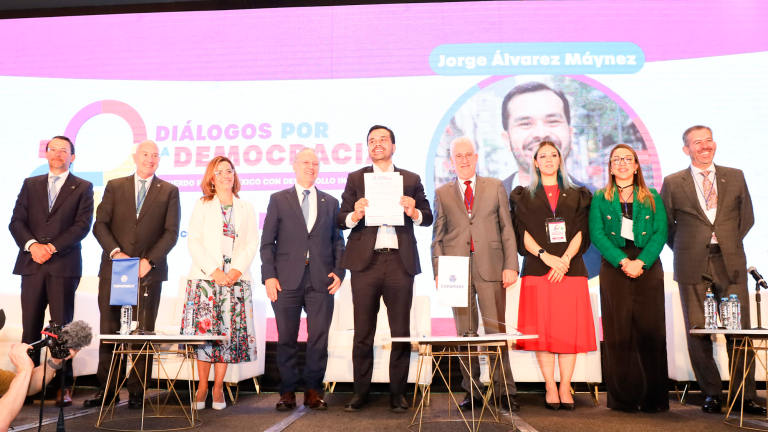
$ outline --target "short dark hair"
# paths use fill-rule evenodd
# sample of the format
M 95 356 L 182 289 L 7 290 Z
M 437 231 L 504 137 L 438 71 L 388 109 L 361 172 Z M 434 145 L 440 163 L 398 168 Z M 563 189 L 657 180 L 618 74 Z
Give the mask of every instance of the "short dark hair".
M 368 134 L 366 138 L 366 143 L 372 131 L 379 129 L 383 129 L 388 131 L 390 135 L 390 138 L 392 142 L 392 144 L 395 144 L 395 136 L 392 130 L 389 128 L 385 126 L 381 125 L 373 125 L 369 130 Z
M 561 99 L 563 103 L 563 108 L 567 123 L 570 127 L 571 122 L 570 109 L 569 103 L 564 93 L 560 90 L 556 90 L 543 83 L 537 82 L 528 82 L 517 85 L 504 97 L 502 105 L 502 123 L 504 131 L 508 131 L 509 117 L 509 113 L 508 106 L 511 100 L 515 97 L 523 94 L 541 91 L 551 91 Z
M 51 140 L 57 139 L 62 140 L 68 142 L 70 147 L 71 153 L 73 155 L 75 154 L 75 150 L 74 146 L 72 142 L 68 137 L 64 136 L 54 136 Z M 50 142 L 49 140 L 49 143 L 46 143 L 46 152 L 48 149 L 48 145 Z
M 687 139 L 688 135 L 694 131 L 698 130 L 707 129 L 710 133 L 712 136 L 712 130 L 708 126 L 700 125 L 696 125 L 691 127 L 690 127 L 684 131 L 683 136 L 683 141 L 685 146 L 688 146 Z

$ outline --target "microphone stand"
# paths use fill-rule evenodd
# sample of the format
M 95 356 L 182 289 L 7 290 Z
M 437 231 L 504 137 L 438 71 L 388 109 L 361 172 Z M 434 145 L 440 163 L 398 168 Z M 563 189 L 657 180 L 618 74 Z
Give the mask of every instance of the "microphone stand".
M 473 294 L 472 285 L 472 272 L 473 254 L 474 253 L 470 252 L 469 260 L 468 283 L 468 299 L 469 319 L 469 330 L 464 333 L 463 337 L 478 337 L 477 329 L 474 329 L 472 317 L 473 309 L 477 309 L 472 306 L 472 292 Z
M 151 281 L 151 277 L 146 278 L 140 279 L 140 287 L 137 300 L 137 328 L 130 333 L 134 335 L 154 335 L 155 332 L 143 329 L 142 323 L 147 323 L 147 307 L 146 303 L 148 300 L 148 285 Z M 143 297 L 141 294 L 141 286 L 144 290 Z
M 760 281 L 756 282 L 755 294 L 755 298 L 757 309 L 757 327 L 756 327 L 752 329 L 765 330 L 762 326 L 761 319 L 761 302 L 760 285 Z

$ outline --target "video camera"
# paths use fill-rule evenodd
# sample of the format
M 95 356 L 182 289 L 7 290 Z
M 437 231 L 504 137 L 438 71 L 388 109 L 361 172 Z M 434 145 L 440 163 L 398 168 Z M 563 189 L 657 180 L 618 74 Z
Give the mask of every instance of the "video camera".
M 48 347 L 51 357 L 55 359 L 64 359 L 70 356 L 70 349 L 78 350 L 90 344 L 93 336 L 91 327 L 85 322 L 81 320 L 75 321 L 63 327 L 58 325 L 51 320 L 48 328 L 41 332 L 45 337 L 39 341 L 30 344 L 31 348 L 27 352 L 33 359 L 41 347 Z

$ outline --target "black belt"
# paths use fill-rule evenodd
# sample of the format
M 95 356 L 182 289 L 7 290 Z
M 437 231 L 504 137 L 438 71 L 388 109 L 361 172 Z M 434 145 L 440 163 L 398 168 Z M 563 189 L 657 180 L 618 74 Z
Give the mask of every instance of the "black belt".
M 395 251 L 397 251 L 397 249 L 395 248 L 380 248 L 378 249 L 374 249 L 374 252 L 381 253 L 387 253 Z
M 719 244 L 715 243 L 711 243 L 709 246 L 709 253 L 721 253 L 721 249 Z

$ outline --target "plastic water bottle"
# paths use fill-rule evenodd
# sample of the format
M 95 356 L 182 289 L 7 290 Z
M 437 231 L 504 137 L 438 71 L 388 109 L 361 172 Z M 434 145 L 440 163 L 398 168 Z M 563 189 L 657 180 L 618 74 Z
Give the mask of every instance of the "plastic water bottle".
M 719 309 L 719 314 L 720 318 L 721 326 L 726 329 L 730 329 L 730 318 L 731 316 L 729 308 L 729 298 L 721 298 Z
M 713 330 L 717 329 L 717 323 L 716 319 L 717 313 L 717 304 L 715 300 L 712 292 L 708 290 L 704 303 L 705 325 L 705 329 L 709 330 Z
M 120 334 L 125 335 L 130 334 L 131 330 L 132 316 L 132 306 L 128 305 L 121 306 L 121 311 L 120 318 L 121 316 Z
M 192 299 L 188 299 L 186 305 L 185 309 L 184 324 L 184 335 L 195 335 L 194 322 L 194 303 Z
M 741 307 L 740 302 L 736 294 L 731 294 L 729 302 L 731 329 L 736 330 L 742 329 L 741 324 Z

